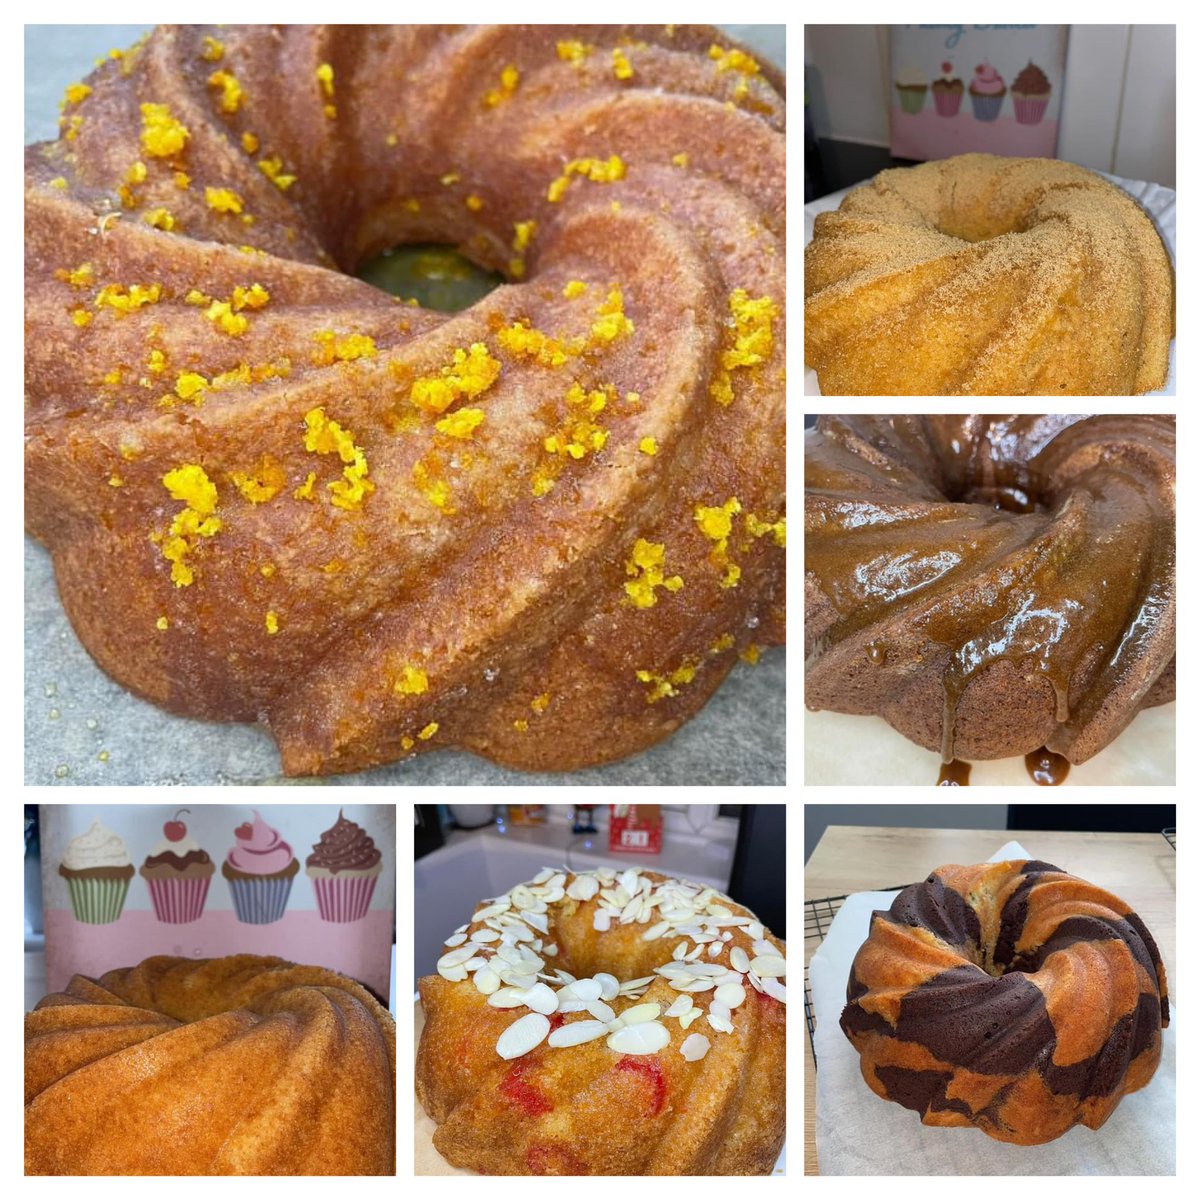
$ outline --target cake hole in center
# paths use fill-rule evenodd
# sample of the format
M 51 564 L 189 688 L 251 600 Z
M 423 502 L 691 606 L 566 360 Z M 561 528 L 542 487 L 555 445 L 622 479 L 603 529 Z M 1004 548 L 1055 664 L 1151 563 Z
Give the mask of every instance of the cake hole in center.
M 365 262 L 356 272 L 359 278 L 377 288 L 405 300 L 415 299 L 421 307 L 444 312 L 456 312 L 468 308 L 505 281 L 502 275 L 478 266 L 450 246 L 430 243 L 396 246 Z
M 1028 489 L 1016 485 L 995 484 L 988 486 L 971 487 L 960 496 L 954 498 L 967 503 L 987 505 L 997 510 L 1022 514 L 1038 511 L 1043 507 Z

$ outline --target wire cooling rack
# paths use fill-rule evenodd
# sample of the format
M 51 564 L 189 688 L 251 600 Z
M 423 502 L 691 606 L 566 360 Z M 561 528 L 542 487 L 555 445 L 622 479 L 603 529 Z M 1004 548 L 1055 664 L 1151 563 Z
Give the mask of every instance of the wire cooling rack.
M 1169 827 L 1162 830 L 1162 835 L 1167 841 L 1173 849 L 1177 849 L 1176 844 L 1176 827 Z
M 808 963 L 823 940 L 834 918 L 848 895 L 807 900 L 805 904 L 805 920 L 804 935 L 805 943 L 804 996 L 804 1010 L 809 1040 L 810 1054 L 815 1066 L 816 1060 L 814 1040 L 815 1017 L 808 975 Z M 897 885 L 872 890 L 890 892 L 899 892 L 907 885 Z

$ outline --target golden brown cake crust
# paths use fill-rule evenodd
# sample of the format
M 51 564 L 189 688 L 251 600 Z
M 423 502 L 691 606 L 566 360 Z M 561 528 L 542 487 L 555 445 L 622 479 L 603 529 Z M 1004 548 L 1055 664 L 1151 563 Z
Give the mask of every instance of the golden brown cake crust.
M 179 714 L 267 724 L 290 775 L 357 770 L 437 747 L 460 746 L 518 768 L 563 769 L 620 758 L 665 738 L 702 706 L 737 660 L 783 640 L 785 243 L 784 97 L 780 75 L 706 26 L 166 27 L 68 92 L 61 140 L 26 150 L 26 528 L 49 546 L 65 609 L 88 652 L 125 687 Z M 449 242 L 511 281 L 454 316 L 409 307 L 345 273 L 384 248 L 414 239 Z
M 837 211 L 818 214 L 805 258 L 805 356 L 826 395 L 1018 395 L 1137 394 L 1161 388 L 1167 381 L 1170 343 L 1174 332 L 1174 272 L 1164 244 L 1149 217 L 1127 193 L 1085 168 L 1057 160 L 968 154 L 884 172 L 845 197 Z
M 482 902 L 472 921 L 449 938 L 438 972 L 419 981 L 425 1022 L 416 1058 L 416 1096 L 438 1127 L 433 1144 L 451 1164 L 488 1174 L 746 1175 L 771 1173 L 783 1143 L 785 1122 L 786 1023 L 784 984 L 786 945 L 763 928 L 748 910 L 711 890 L 648 871 L 556 872 L 550 869 L 498 900 Z M 543 962 L 541 996 L 507 996 L 532 962 L 491 957 L 495 935 Z M 613 1033 L 625 1013 L 659 1036 L 658 1050 L 628 1048 Z M 500 1055 L 516 1023 L 541 1023 L 543 1040 L 523 1053 Z M 578 1004 L 557 969 L 585 985 L 609 975 L 600 1003 Z M 571 1028 L 590 1033 L 589 1040 L 572 1045 Z M 653 909 L 636 916 L 638 897 L 648 897 Z M 598 913 L 610 913 L 610 929 L 597 930 Z M 614 1027 L 596 1023 L 612 1015 L 619 1019 Z M 691 963 L 706 976 L 687 976 Z M 497 989 L 484 975 L 497 972 Z
M 108 1175 L 390 1175 L 395 1173 L 395 1024 L 388 1010 L 360 984 L 327 968 L 300 966 L 277 958 L 238 955 L 206 960 L 161 956 L 91 979 L 75 975 L 65 991 L 46 996 L 25 1019 L 25 1174 Z

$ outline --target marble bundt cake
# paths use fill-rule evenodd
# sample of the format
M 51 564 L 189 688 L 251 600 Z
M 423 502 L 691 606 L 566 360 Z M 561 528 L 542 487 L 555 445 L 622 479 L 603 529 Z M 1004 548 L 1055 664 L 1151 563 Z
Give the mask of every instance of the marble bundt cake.
M 136 967 L 110 971 L 97 981 L 76 975 L 64 992 L 46 996 L 25 1019 L 25 1172 L 39 1175 L 392 1175 L 395 1170 L 395 1024 L 389 1012 L 361 985 L 333 971 L 267 957 L 240 955 L 208 960 L 153 956 Z
M 439 1125 L 433 1143 L 450 1164 L 482 1173 L 516 1175 L 769 1175 L 783 1143 L 785 1120 L 785 947 L 747 910 L 712 889 L 640 870 L 547 871 L 482 907 L 446 941 L 438 972 L 419 981 L 425 1021 L 416 1059 L 416 1091 L 427 1114 Z
M 975 1126 L 1000 1141 L 1029 1145 L 1051 1141 L 1078 1123 L 1098 1130 L 1125 1095 L 1147 1085 L 1157 1068 L 1169 1015 L 1166 974 L 1153 938 L 1137 915 L 1112 894 L 1040 861 L 1020 861 L 972 866 L 944 866 L 898 895 L 888 911 L 873 913 L 869 936 L 854 960 L 840 1026 L 861 1055 L 862 1075 L 875 1094 L 918 1112 L 927 1126 Z
M 1173 416 L 823 416 L 805 438 L 805 697 L 808 708 L 881 716 L 906 737 L 950 761 L 1025 755 L 1045 746 L 1074 763 L 1084 762 L 1115 738 L 1142 708 L 1175 698 L 1175 428 Z
M 109 675 L 153 702 L 193 717 L 266 723 L 290 775 L 354 770 L 453 744 L 524 769 L 563 769 L 620 758 L 663 739 L 700 708 L 736 662 L 783 640 L 784 448 L 784 106 L 782 77 L 709 27 L 165 27 L 67 91 L 60 140 L 26 151 L 26 527 L 50 548 L 63 603 L 82 642 Z M 409 241 L 450 243 L 508 281 L 459 315 L 416 309 L 350 276 L 370 256 Z
M 908 168 L 887 170 L 846 197 L 837 211 L 818 214 L 805 258 L 805 355 L 825 394 L 983 394 L 1034 395 L 1143 393 L 1165 385 L 1174 320 L 1173 272 L 1163 241 L 1135 200 L 1091 171 L 1065 162 L 968 154 Z

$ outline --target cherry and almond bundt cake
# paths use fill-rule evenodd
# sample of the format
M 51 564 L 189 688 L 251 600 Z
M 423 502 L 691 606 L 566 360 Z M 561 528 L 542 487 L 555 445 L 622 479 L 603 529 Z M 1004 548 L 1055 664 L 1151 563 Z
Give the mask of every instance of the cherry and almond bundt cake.
M 1129 195 L 1086 168 L 1055 160 L 967 154 L 913 167 L 885 170 L 870 183 L 849 193 L 838 210 L 819 214 L 805 256 L 805 360 L 816 372 L 823 394 L 981 394 L 1032 395 L 1143 393 L 1165 385 L 1174 325 L 1174 279 L 1170 258 L 1150 218 Z
M 1157 1068 L 1169 1016 L 1166 974 L 1155 941 L 1136 913 L 1117 897 L 1042 861 L 1014 861 L 972 866 L 945 865 L 899 894 L 888 910 L 873 913 L 869 936 L 854 960 L 840 1026 L 861 1055 L 862 1075 L 875 1094 L 916 1111 L 927 1126 L 975 1126 L 998 1140 L 1025 1145 L 1049 1142 L 1079 1123 L 1098 1130 L 1126 1094 L 1147 1086 Z
M 395 1172 L 395 1024 L 389 1012 L 360 984 L 327 968 L 296 965 L 277 958 L 238 955 L 208 960 L 153 956 L 136 967 L 110 971 L 97 981 L 76 975 L 64 992 L 47 995 L 25 1019 L 25 1172 L 37 1175 L 387 1175 Z
M 783 1143 L 785 1120 L 785 946 L 743 907 L 708 887 L 634 869 L 572 872 L 549 869 L 482 907 L 448 939 L 436 974 L 419 981 L 425 1021 L 416 1059 L 416 1093 L 427 1114 L 438 1124 L 433 1143 L 450 1164 L 489 1175 L 750 1175 L 771 1173 Z
M 809 708 L 882 716 L 899 732 L 949 761 L 1023 756 L 1045 746 L 1074 763 L 1084 762 L 1114 739 L 1143 708 L 1175 698 L 1175 426 L 1173 416 L 822 416 L 805 438 L 805 700 Z
M 783 80 L 778 73 L 707 26 L 165 27 L 67 91 L 60 140 L 26 150 L 26 527 L 49 547 L 65 608 L 86 649 L 121 684 L 176 713 L 268 725 L 290 775 L 354 770 L 453 744 L 516 767 L 559 770 L 619 758 L 663 739 L 700 708 L 736 662 L 783 640 L 785 200 Z M 412 241 L 450 243 L 509 281 L 459 315 L 408 306 L 348 274 L 381 250 Z

